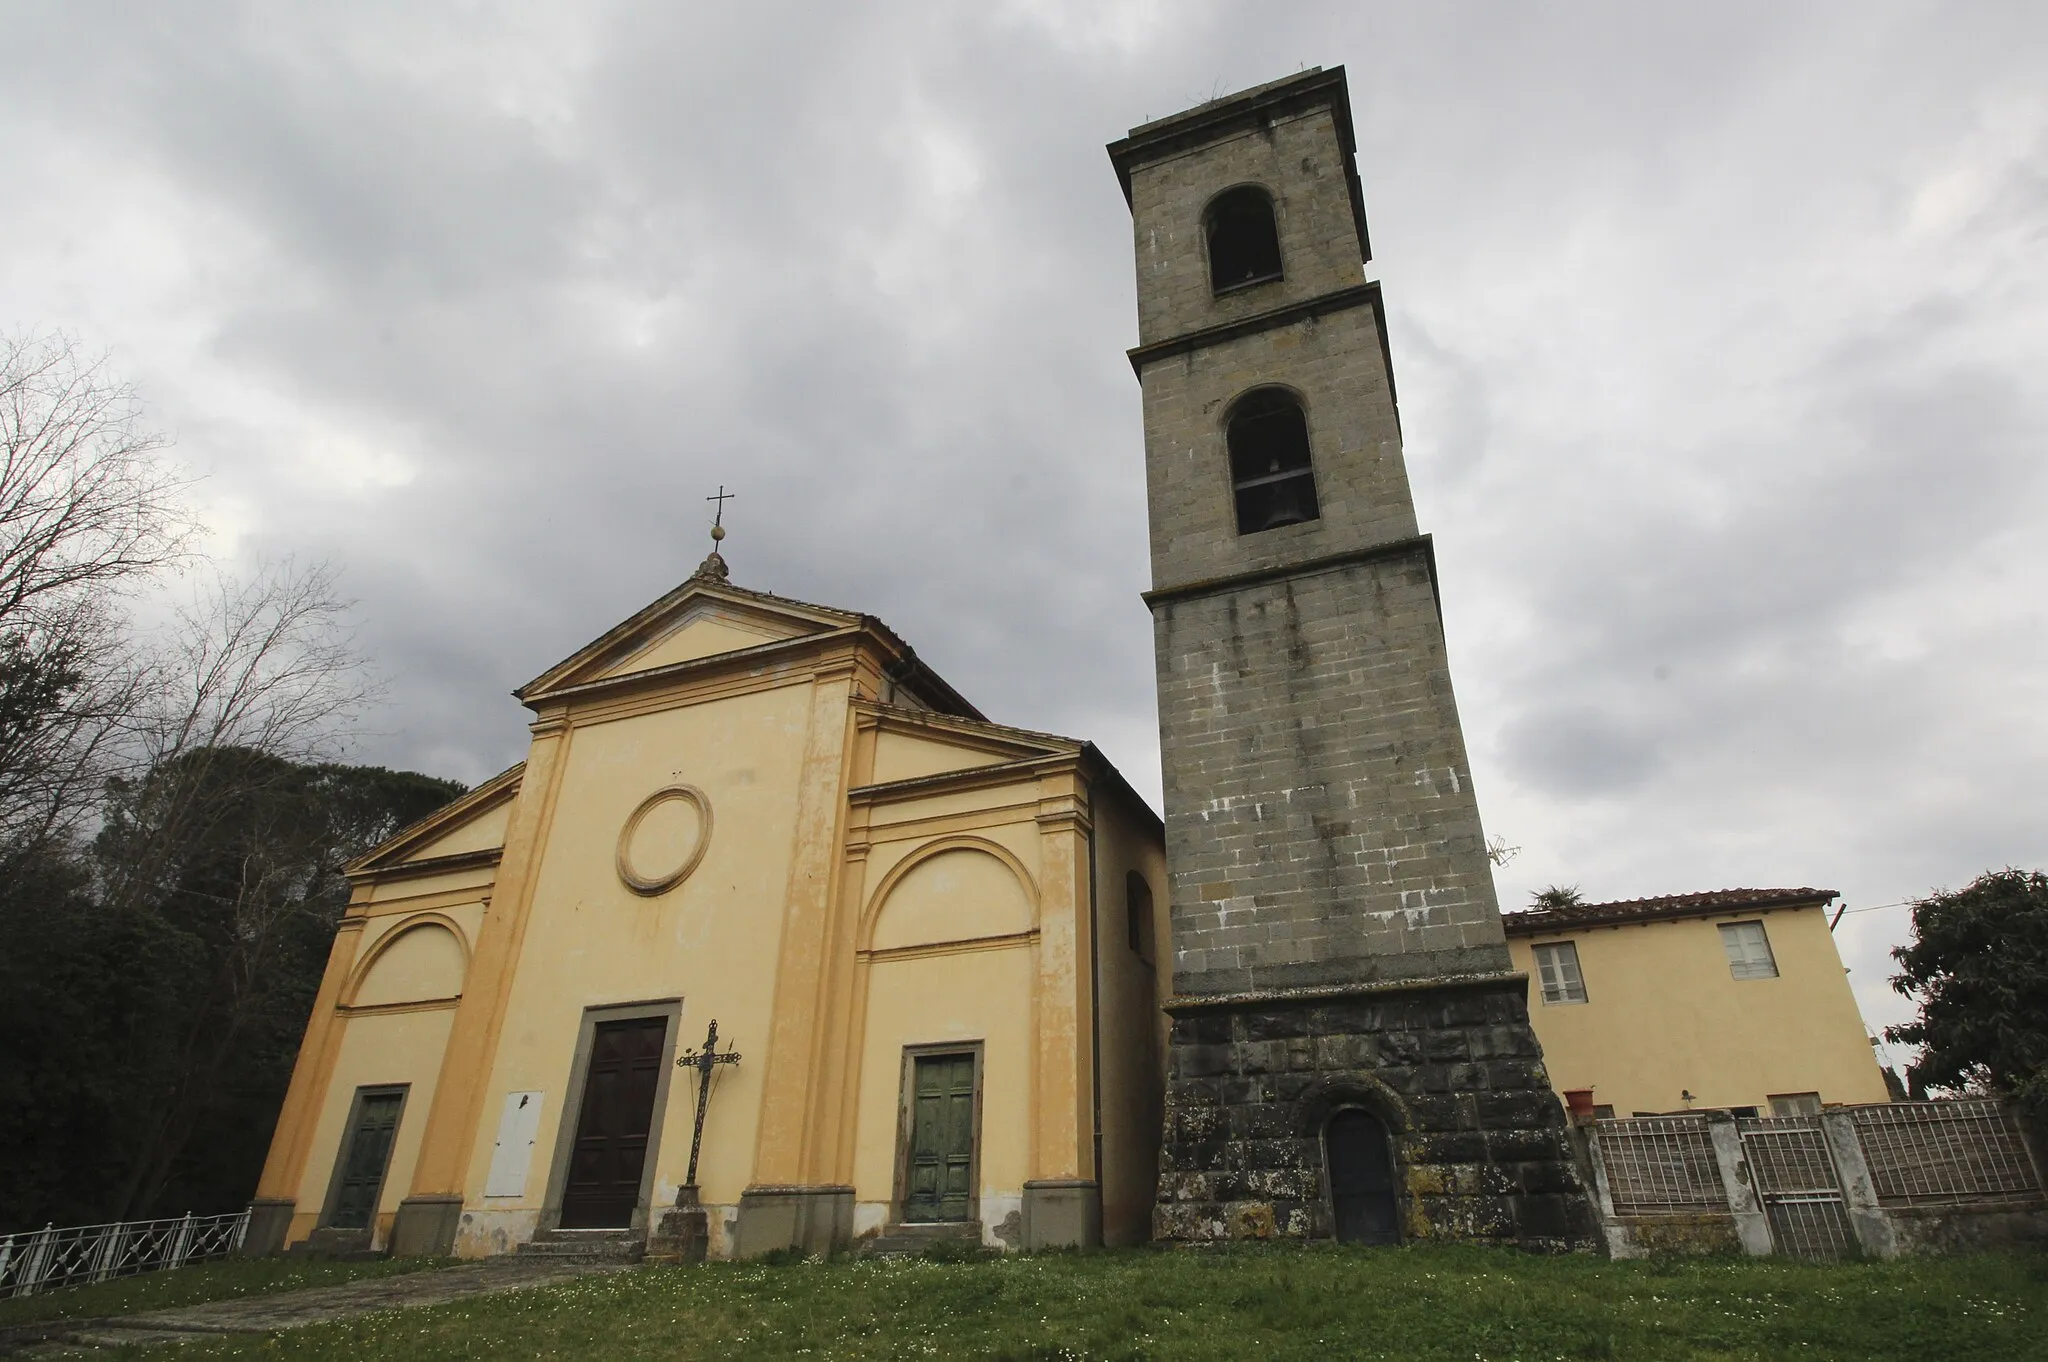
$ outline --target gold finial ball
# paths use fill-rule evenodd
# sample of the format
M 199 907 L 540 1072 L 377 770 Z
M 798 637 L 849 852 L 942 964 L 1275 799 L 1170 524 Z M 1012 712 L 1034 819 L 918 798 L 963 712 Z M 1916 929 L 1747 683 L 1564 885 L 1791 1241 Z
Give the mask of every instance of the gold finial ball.
M 721 526 L 715 525 L 711 530 L 711 536 L 715 541 L 722 541 L 726 533 Z

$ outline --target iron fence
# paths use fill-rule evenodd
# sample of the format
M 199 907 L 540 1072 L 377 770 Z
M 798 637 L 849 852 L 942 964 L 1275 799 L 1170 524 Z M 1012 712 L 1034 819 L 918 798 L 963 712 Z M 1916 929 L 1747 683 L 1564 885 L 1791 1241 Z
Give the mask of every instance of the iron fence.
M 1615 1214 L 1624 1215 L 1726 1210 L 1727 1202 L 1704 1116 L 1672 1116 L 1599 1121 L 1597 1134 Z
M 1850 1110 L 1880 1206 L 1948 1205 L 1984 1201 L 2031 1201 L 2041 1197 L 2041 1184 L 2013 1113 L 1987 1098 L 1859 1106 Z
M 1848 1218 L 1839 1174 L 1816 1116 L 1744 1118 L 1737 1123 L 1742 1147 L 1779 1253 L 1807 1259 L 1828 1260 L 1849 1256 L 1857 1250 L 1854 1232 Z
M 53 1227 L 0 1237 L 0 1299 L 33 1294 L 38 1291 L 181 1267 L 190 1263 L 230 1256 L 241 1248 L 251 1214 L 246 1210 L 234 1214 L 104 1224 L 64 1228 Z

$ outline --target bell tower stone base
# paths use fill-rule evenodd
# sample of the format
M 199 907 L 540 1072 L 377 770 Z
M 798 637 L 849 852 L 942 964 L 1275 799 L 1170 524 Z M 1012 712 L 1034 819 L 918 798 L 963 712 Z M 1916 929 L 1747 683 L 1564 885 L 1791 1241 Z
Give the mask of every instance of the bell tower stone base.
M 1291 991 L 1254 997 L 1182 999 L 1172 1005 L 1165 1135 L 1153 1232 L 1160 1239 L 1194 1241 L 1240 1238 L 1327 1238 L 1333 1236 L 1322 1133 L 1334 1112 L 1360 1106 L 1381 1119 L 1394 1146 L 1401 1239 L 1497 1243 L 1553 1252 L 1591 1247 L 1595 1231 L 1575 1167 L 1563 1111 L 1550 1086 L 1527 1016 L 1525 979 L 1511 975 Z

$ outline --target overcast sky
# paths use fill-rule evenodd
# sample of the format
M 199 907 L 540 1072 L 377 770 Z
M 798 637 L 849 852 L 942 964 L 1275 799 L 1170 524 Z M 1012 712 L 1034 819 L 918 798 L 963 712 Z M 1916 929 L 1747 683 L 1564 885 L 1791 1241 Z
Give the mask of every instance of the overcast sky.
M 1894 903 L 2005 864 L 2046 865 L 2048 469 L 2048 6 L 2013 4 L 1236 5 L 1056 0 L 937 5 L 7 3 L 0 83 L 0 327 L 67 330 L 112 356 L 197 471 L 216 553 L 335 558 L 389 690 L 355 756 L 475 782 L 523 755 L 525 713 L 506 693 L 686 576 L 706 550 L 707 494 L 727 484 L 735 582 L 880 615 L 994 719 L 1095 739 L 1148 795 L 1158 791 L 1142 473 L 1129 219 L 1102 146 L 1136 123 L 1311 65 L 1347 65 L 1421 524 L 1436 536 L 1454 676 L 1487 830 L 1522 849 L 1497 877 L 1507 906 L 1556 881 L 1601 899 L 1739 886 L 1824 885 L 1859 908 Z M 1839 934 L 1867 1018 L 1904 1015 L 1884 983 L 1902 909 L 1847 916 Z

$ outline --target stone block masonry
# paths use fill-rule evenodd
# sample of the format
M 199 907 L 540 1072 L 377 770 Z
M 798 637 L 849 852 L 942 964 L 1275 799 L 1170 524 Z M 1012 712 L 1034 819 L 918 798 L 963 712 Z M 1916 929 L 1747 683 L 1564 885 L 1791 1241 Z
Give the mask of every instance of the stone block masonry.
M 1177 995 L 1199 995 L 1508 971 L 1510 967 L 1443 649 L 1426 543 L 1411 540 L 1357 561 L 1205 595 L 1154 602 Z
M 1365 1107 L 1383 1121 L 1395 1145 L 1402 1238 L 1508 1244 L 1549 1251 L 1584 1249 L 1595 1243 L 1596 1223 L 1575 1171 L 1565 1118 L 1548 1082 L 1529 1024 L 1521 981 L 1496 979 L 1303 993 L 1287 1001 L 1183 1000 L 1175 1006 L 1166 1110 L 1167 1131 L 1154 1223 L 1157 1237 L 1185 1241 L 1237 1238 L 1324 1238 L 1333 1234 L 1321 1135 L 1326 1122 L 1340 1107 Z

